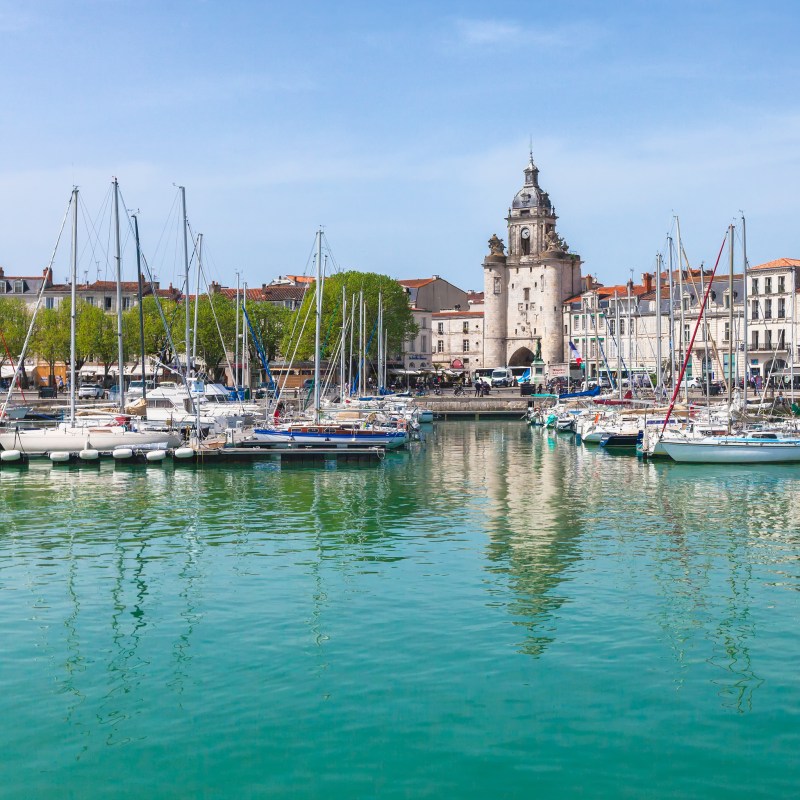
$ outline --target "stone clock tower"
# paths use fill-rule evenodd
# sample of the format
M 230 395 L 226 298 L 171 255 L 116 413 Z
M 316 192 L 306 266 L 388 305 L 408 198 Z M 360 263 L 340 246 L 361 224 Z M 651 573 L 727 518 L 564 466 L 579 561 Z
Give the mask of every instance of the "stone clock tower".
M 547 364 L 564 362 L 562 302 L 581 291 L 581 259 L 568 251 L 567 243 L 556 233 L 556 214 L 548 194 L 541 189 L 538 180 L 539 171 L 531 157 L 524 173 L 524 185 L 515 195 L 507 218 L 508 232 L 508 254 L 495 234 L 489 242 L 490 252 L 484 261 L 484 363 L 487 367 L 526 365 L 539 358 Z

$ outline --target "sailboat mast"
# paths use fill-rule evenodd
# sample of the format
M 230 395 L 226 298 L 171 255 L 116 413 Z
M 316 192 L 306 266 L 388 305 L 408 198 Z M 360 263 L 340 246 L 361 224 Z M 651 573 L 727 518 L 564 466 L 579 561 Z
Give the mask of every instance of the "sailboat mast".
M 730 434 L 732 416 L 730 407 L 733 399 L 733 388 L 734 376 L 733 363 L 734 351 L 733 347 L 734 331 L 734 309 L 733 294 L 734 254 L 734 227 L 731 223 L 729 227 L 729 305 L 728 323 L 729 327 L 728 336 L 728 401 L 729 408 L 728 421 L 728 431 Z
M 363 374 L 365 366 L 364 345 L 364 307 L 363 288 L 359 294 L 359 307 L 360 311 L 359 324 L 359 353 L 358 385 L 357 389 L 359 397 L 363 395 Z
M 237 278 L 237 282 L 235 300 L 235 349 L 233 369 L 233 378 L 234 392 L 238 394 L 239 379 L 238 377 L 240 369 L 239 364 L 239 305 L 240 283 L 240 274 L 238 270 L 236 273 Z
M 627 302 L 628 324 L 627 370 L 630 387 L 633 383 L 632 373 L 633 363 L 632 340 L 632 295 L 631 293 L 633 280 L 632 277 L 633 273 L 631 269 L 631 277 L 627 284 Z
M 315 422 L 319 422 L 320 402 L 320 338 L 322 314 L 323 271 L 322 266 L 322 229 L 320 228 L 317 233 L 316 279 L 316 315 L 314 361 L 314 408 Z
M 680 348 L 680 361 L 683 362 L 686 345 L 684 340 L 685 330 L 685 320 L 683 296 L 683 251 L 681 238 L 679 218 L 676 215 L 677 250 L 678 266 L 679 298 L 680 302 L 680 332 L 679 336 Z M 684 387 L 684 400 L 687 405 L 689 401 L 688 394 L 688 382 Z
M 659 393 L 663 385 L 662 354 L 661 309 L 661 291 L 662 269 L 662 255 L 658 252 L 656 263 L 656 291 L 655 295 L 656 329 L 656 358 L 657 390 Z
M 383 314 L 382 291 L 379 291 L 378 302 L 378 328 L 377 332 L 378 362 L 377 387 L 379 391 L 382 387 L 383 363 L 384 362 L 383 345 Z
M 119 206 L 119 192 L 118 181 L 115 176 L 113 180 L 114 190 L 115 243 L 116 281 L 117 325 L 119 376 L 118 388 L 119 392 L 119 411 L 124 413 L 124 363 L 123 340 L 122 297 L 122 277 L 120 243 Z
M 352 373 L 353 367 L 353 354 L 355 330 L 355 324 L 356 318 L 355 314 L 356 304 L 356 296 L 353 292 L 351 302 L 350 336 L 349 343 L 348 376 L 347 393 L 349 397 L 352 393 L 353 385 L 352 387 L 353 377 Z
M 246 323 L 246 313 L 247 291 L 248 285 L 245 280 L 243 288 L 241 305 L 242 305 L 242 378 L 241 382 L 243 387 L 247 388 L 250 384 L 250 369 L 249 358 L 248 335 L 248 327 Z
M 76 287 L 77 281 L 77 243 L 78 221 L 78 187 L 73 188 L 73 223 L 71 265 L 70 335 L 70 425 L 74 427 L 76 415 L 76 376 L 75 372 L 76 354 L 76 317 L 77 295 Z
M 742 291 L 743 299 L 743 358 L 744 362 L 743 383 L 743 408 L 746 416 L 747 409 L 749 368 L 749 352 L 747 312 L 748 308 L 747 271 L 746 228 L 746 224 L 743 212 L 741 217 L 742 223 L 743 271 L 742 277 L 743 287 Z M 792 372 L 791 385 L 792 397 L 793 401 L 793 369 Z M 790 351 L 790 362 L 792 357 Z
M 623 395 L 622 390 L 622 356 L 620 344 L 620 310 L 618 294 L 615 289 L 614 295 L 615 305 L 615 325 L 616 331 L 615 342 L 617 354 L 617 380 L 618 396 L 621 400 Z
M 203 234 L 199 233 L 197 239 L 197 269 L 196 288 L 194 310 L 194 318 L 192 348 L 192 363 L 196 365 L 197 347 L 198 312 L 199 307 L 201 279 L 202 259 L 202 248 Z
M 345 394 L 345 369 L 346 347 L 347 317 L 346 288 L 343 284 L 342 289 L 342 325 L 341 346 L 340 369 L 340 374 L 339 379 L 340 389 L 339 393 L 341 402 L 344 402 Z
M 668 280 L 669 298 L 669 316 L 670 330 L 668 339 L 670 354 L 670 371 L 671 383 L 673 387 L 675 383 L 676 369 L 675 334 L 674 295 L 674 284 L 673 243 L 672 239 L 670 236 L 668 240 L 669 270 Z
M 138 214 L 133 214 L 135 237 L 137 259 L 138 297 L 139 327 L 141 355 L 141 367 L 143 399 L 146 400 L 146 377 L 145 354 L 144 329 L 143 298 L 143 283 L 141 265 L 141 254 L 139 233 L 138 218 Z
M 186 363 L 185 377 L 188 380 L 191 368 L 190 363 L 190 311 L 189 307 L 190 285 L 188 244 L 188 220 L 186 206 L 186 200 L 185 187 L 180 187 L 182 202 L 183 225 L 184 263 L 185 301 L 185 341 Z

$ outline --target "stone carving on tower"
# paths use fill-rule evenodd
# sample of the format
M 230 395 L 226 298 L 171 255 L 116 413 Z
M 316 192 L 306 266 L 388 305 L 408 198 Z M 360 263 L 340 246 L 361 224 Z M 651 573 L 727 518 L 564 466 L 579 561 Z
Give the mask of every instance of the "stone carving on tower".
M 508 227 L 508 253 L 496 234 L 489 241 L 490 252 L 484 260 L 484 363 L 487 367 L 530 364 L 538 354 L 547 365 L 564 362 L 562 306 L 563 301 L 581 291 L 581 261 L 578 255 L 569 253 L 567 244 L 556 230 L 557 215 L 548 194 L 539 186 L 539 170 L 531 156 L 524 172 L 524 184 L 514 197 L 506 220 Z

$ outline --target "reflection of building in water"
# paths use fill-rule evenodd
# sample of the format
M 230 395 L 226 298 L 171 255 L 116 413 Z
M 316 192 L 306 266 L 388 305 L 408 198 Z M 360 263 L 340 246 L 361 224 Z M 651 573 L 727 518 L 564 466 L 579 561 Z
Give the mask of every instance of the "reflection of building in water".
M 493 574 L 506 576 L 512 595 L 506 605 L 516 622 L 529 631 L 520 648 L 531 655 L 539 655 L 552 639 L 544 630 L 564 599 L 558 592 L 566 571 L 578 558 L 577 540 L 581 536 L 583 505 L 579 497 L 570 497 L 569 476 L 582 452 L 568 442 L 557 440 L 527 427 L 476 425 L 461 431 L 447 429 L 447 436 L 460 437 L 458 441 L 441 448 L 442 458 L 439 480 L 443 490 L 451 491 L 455 482 L 462 481 L 463 495 L 473 520 L 478 511 L 484 520 L 489 542 L 487 548 L 488 568 Z

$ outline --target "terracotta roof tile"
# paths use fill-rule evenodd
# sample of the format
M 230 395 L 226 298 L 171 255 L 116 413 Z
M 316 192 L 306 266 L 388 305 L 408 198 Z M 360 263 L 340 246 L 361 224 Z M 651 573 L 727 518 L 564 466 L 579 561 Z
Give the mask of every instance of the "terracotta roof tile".
M 751 270 L 771 269 L 778 268 L 800 267 L 800 259 L 780 258 L 763 264 L 750 267 Z

